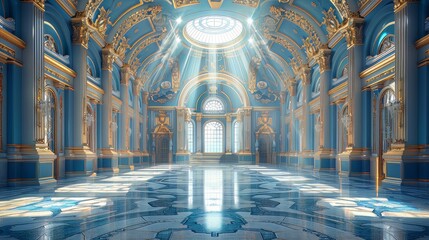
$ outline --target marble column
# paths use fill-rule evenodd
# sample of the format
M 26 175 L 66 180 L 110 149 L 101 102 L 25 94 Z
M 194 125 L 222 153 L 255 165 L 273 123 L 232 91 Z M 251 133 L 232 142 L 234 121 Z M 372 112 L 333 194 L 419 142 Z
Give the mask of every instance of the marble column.
M 289 153 L 289 159 L 288 163 L 289 165 L 298 166 L 298 159 L 296 141 L 298 141 L 297 136 L 297 130 L 295 124 L 295 113 L 297 104 L 296 87 L 296 83 L 295 79 L 290 79 L 289 82 L 290 85 L 288 86 L 289 90 L 291 104 L 290 115 L 290 122 L 289 126 L 290 128 Z
M 277 162 L 280 163 L 286 163 L 287 159 L 286 153 L 287 149 L 287 135 L 288 131 L 286 127 L 286 113 L 288 104 L 286 104 L 286 92 L 282 91 L 280 95 L 280 132 L 280 149 L 279 158 Z
M 317 58 L 317 62 L 319 66 L 320 78 L 320 93 L 319 97 L 320 105 L 320 122 L 317 124 L 320 124 L 319 139 L 319 149 L 317 153 L 315 153 L 314 166 L 315 170 L 335 170 L 336 163 L 335 150 L 332 145 L 334 137 L 333 132 L 331 128 L 331 122 L 337 119 L 331 119 L 331 108 L 329 97 L 329 90 L 331 86 L 331 80 L 332 82 L 331 73 L 331 50 L 327 49 L 320 49 Z
M 142 158 L 140 146 L 140 138 L 141 140 L 140 133 L 141 135 L 140 124 L 141 120 L 140 117 L 140 113 L 139 98 L 141 86 L 141 79 L 136 79 L 135 83 L 133 87 L 133 119 L 134 119 L 132 129 L 133 133 L 133 144 L 132 148 L 133 152 L 133 161 L 134 165 L 141 165 L 142 163 Z
M 244 133 L 243 124 L 243 112 L 239 110 L 238 112 L 237 110 L 237 120 L 236 120 L 238 124 L 239 128 L 238 145 L 239 150 L 236 152 L 240 154 L 243 150 L 243 131 Z
M 421 148 L 418 141 L 419 131 L 423 131 L 419 127 L 419 106 L 423 106 L 419 102 L 419 86 L 417 60 L 418 58 L 415 43 L 419 35 L 417 26 L 423 25 L 419 21 L 419 7 L 420 1 L 416 0 L 403 0 L 395 2 L 395 93 L 396 101 L 393 105 L 393 109 L 395 117 L 394 138 L 391 151 L 383 155 L 386 162 L 386 180 L 398 183 L 407 184 L 415 184 L 429 181 L 429 172 L 419 170 L 429 168 L 429 162 L 425 159 L 417 157 Z
M 226 146 L 225 153 L 228 154 L 232 154 L 232 119 L 231 114 L 226 114 Z
M 119 171 L 118 164 L 118 158 L 117 153 L 114 149 L 113 142 L 113 127 L 112 113 L 113 109 L 112 105 L 113 97 L 112 91 L 113 91 L 112 83 L 113 79 L 112 73 L 113 69 L 113 65 L 116 57 L 112 47 L 108 45 L 102 51 L 102 73 L 101 78 L 102 86 L 104 91 L 102 107 L 101 136 L 101 145 L 102 147 L 99 151 L 99 155 L 97 160 L 98 164 L 98 171 L 109 171 L 117 173 Z
M 188 162 L 189 160 L 189 151 L 188 151 L 186 146 L 187 142 L 187 131 L 186 133 L 187 126 L 186 121 L 188 113 L 189 114 L 187 109 L 182 107 L 178 107 L 176 108 L 177 118 L 176 126 L 177 136 L 177 147 L 176 158 L 176 162 Z
M 303 86 L 303 91 L 302 120 L 302 124 L 301 128 L 303 129 L 302 136 L 303 140 L 302 141 L 303 147 L 302 145 L 302 150 L 300 161 L 301 161 L 299 165 L 304 168 L 309 168 L 313 169 L 314 165 L 313 153 L 312 140 L 312 135 L 313 127 L 311 123 L 310 107 L 309 103 L 311 99 L 311 72 L 309 66 L 304 66 L 301 70 L 301 78 Z
M 249 163 L 255 160 L 251 151 L 251 143 L 253 138 L 252 137 L 253 134 L 252 129 L 251 121 L 252 115 L 252 108 L 250 107 L 246 107 L 242 109 L 242 117 L 243 135 L 242 146 L 242 150 L 240 154 L 240 160 L 245 162 L 249 162 Z
M 129 106 L 129 90 L 130 72 L 130 68 L 128 65 L 124 65 L 121 69 L 121 79 L 120 90 L 121 98 L 122 102 L 120 112 L 120 122 L 119 126 L 120 130 L 120 150 L 118 151 L 119 155 L 118 160 L 119 164 L 119 168 L 123 169 L 127 169 L 134 170 L 134 167 L 132 159 L 132 154 L 130 151 L 130 131 L 131 131 L 130 127 Z
M 202 122 L 201 124 L 202 119 L 202 115 L 201 113 L 197 113 L 196 118 L 196 123 L 197 139 L 196 138 L 197 148 L 196 153 L 198 154 L 202 154 Z
M 147 109 L 148 103 L 148 97 L 149 95 L 147 91 L 143 91 L 143 95 L 142 114 L 142 131 L 141 129 L 142 135 L 142 159 L 143 163 L 150 163 L 150 159 L 148 149 L 148 139 L 149 135 L 148 122 L 148 113 Z
M 66 99 L 73 102 L 68 104 L 71 108 L 69 112 L 69 124 L 66 126 L 74 130 L 66 132 L 69 139 L 66 149 L 66 167 L 65 171 L 67 176 L 72 176 L 89 175 L 93 173 L 96 166 L 95 165 L 96 154 L 91 151 L 86 140 L 86 122 L 88 116 L 86 111 L 87 107 L 87 51 L 90 33 L 90 27 L 85 14 L 79 12 L 71 21 L 73 29 L 73 34 L 72 38 L 73 44 L 72 48 L 73 54 L 73 68 L 77 75 L 73 82 L 73 91 L 69 92 L 70 98 Z
M 44 95 L 45 94 L 44 71 L 44 6 L 43 2 L 37 1 L 20 1 L 21 13 L 22 39 L 26 45 L 22 53 L 23 66 L 22 70 L 21 89 L 16 89 L 21 102 L 20 109 L 13 109 L 13 111 L 21 111 L 21 123 L 14 126 L 21 129 L 21 134 L 22 138 L 14 145 L 9 145 L 7 157 L 8 159 L 8 184 L 13 186 L 18 185 L 38 185 L 44 183 L 55 181 L 53 174 L 54 170 L 54 161 L 56 157 L 48 148 L 45 135 L 44 122 L 44 118 L 46 114 L 47 108 Z M 13 76 L 15 79 L 19 76 Z
M 362 81 L 359 75 L 362 70 L 363 48 L 362 36 L 364 19 L 360 18 L 350 18 L 344 32 L 347 43 L 349 64 L 348 65 L 348 92 L 347 101 L 349 112 L 349 116 L 347 121 L 348 137 L 348 146 L 346 152 L 339 155 L 340 165 L 340 174 L 351 176 L 362 175 L 366 175 L 370 173 L 370 154 L 368 149 L 363 147 L 363 117 L 362 113 L 363 109 L 362 88 Z

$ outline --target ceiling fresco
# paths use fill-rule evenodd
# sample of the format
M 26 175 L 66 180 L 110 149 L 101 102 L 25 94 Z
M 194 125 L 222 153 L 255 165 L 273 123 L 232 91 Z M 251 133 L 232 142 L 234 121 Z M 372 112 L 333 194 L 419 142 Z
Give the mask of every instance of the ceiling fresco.
M 278 101 L 280 90 L 286 88 L 292 82 L 299 80 L 302 68 L 309 65 L 309 60 L 334 37 L 347 23 L 348 19 L 357 16 L 358 3 L 353 0 L 234 0 L 228 1 L 214 0 L 90 0 L 87 2 L 79 0 L 75 21 L 86 21 L 92 28 L 91 36 L 102 46 L 110 46 L 116 55 L 115 61 L 121 65 L 129 65 L 139 84 L 150 92 L 152 101 L 164 103 L 172 99 L 187 81 L 205 73 L 213 74 L 215 80 L 217 73 L 225 73 L 237 78 L 256 99 L 263 103 Z

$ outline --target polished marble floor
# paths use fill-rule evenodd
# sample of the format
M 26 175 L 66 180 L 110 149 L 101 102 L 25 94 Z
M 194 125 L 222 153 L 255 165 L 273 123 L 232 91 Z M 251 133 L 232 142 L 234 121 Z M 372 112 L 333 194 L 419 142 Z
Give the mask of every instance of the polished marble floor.
M 8 188 L 0 188 L 0 239 L 206 239 L 389 239 L 429 239 L 429 188 L 402 187 L 395 185 L 384 184 L 378 187 L 372 181 L 356 178 L 344 178 L 328 173 L 321 173 L 271 166 L 247 165 L 223 165 L 199 166 L 177 165 L 161 165 L 138 169 L 113 176 L 104 174 L 92 177 L 68 179 L 55 184 L 38 187 Z

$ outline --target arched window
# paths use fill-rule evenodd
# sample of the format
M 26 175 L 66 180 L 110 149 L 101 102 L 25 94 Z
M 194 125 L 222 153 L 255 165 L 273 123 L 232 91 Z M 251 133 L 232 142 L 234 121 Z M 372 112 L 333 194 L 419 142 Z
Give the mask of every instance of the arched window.
M 113 111 L 112 110 L 112 115 L 111 130 L 112 142 L 112 146 L 114 149 L 118 149 L 118 137 L 119 139 L 118 130 L 118 116 L 117 112 Z
M 51 151 L 55 153 L 56 149 L 55 142 L 55 124 L 56 126 L 55 116 L 56 110 L 55 112 L 56 104 L 55 97 L 53 92 L 51 90 L 47 90 L 45 95 L 46 99 L 46 107 L 45 124 L 45 128 L 48 147 Z
M 392 142 L 393 142 L 394 134 L 394 116 L 395 100 L 395 96 L 393 90 L 389 89 L 384 94 L 382 100 L 382 140 L 383 138 L 382 144 L 382 148 L 383 152 L 386 152 L 390 150 Z
M 381 54 L 385 52 L 389 49 L 394 46 L 394 37 L 393 35 L 389 35 L 385 37 L 380 45 L 378 50 L 378 54 Z
M 341 140 L 340 148 L 340 152 L 344 152 L 346 150 L 348 143 L 348 131 L 350 126 L 351 120 L 351 118 L 349 114 L 348 106 L 345 106 L 341 114 L 341 129 L 340 142 Z
M 223 151 L 223 126 L 220 122 L 216 121 L 211 121 L 206 124 L 204 128 L 204 148 L 206 153 L 222 153 Z
M 234 125 L 234 152 L 237 153 L 240 151 L 240 128 L 239 124 L 240 124 L 239 122 L 235 122 Z
M 95 143 L 94 139 L 95 135 L 94 127 L 95 121 L 94 122 L 95 115 L 90 105 L 87 105 L 85 120 L 86 126 L 86 142 L 88 147 L 93 151 L 95 150 Z
M 224 112 L 225 109 L 223 103 L 217 98 L 209 98 L 205 103 L 203 107 L 203 111 L 207 113 L 220 113 Z
M 187 124 L 187 131 L 188 151 L 192 153 L 194 152 L 194 126 L 192 121 L 189 121 Z

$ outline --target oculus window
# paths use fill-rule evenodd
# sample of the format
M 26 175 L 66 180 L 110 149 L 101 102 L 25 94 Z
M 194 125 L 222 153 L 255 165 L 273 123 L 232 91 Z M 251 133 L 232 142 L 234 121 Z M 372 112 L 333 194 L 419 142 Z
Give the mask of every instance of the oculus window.
M 204 148 L 206 153 L 222 153 L 223 151 L 223 126 L 220 122 L 216 121 L 211 121 L 206 124 L 204 128 Z
M 243 25 L 240 21 L 233 18 L 224 16 L 213 15 L 209 16 L 200 17 L 190 21 L 185 25 L 184 30 L 184 36 L 192 43 L 198 46 L 203 47 L 226 47 L 230 46 L 239 41 L 243 37 L 244 33 L 244 29 Z

